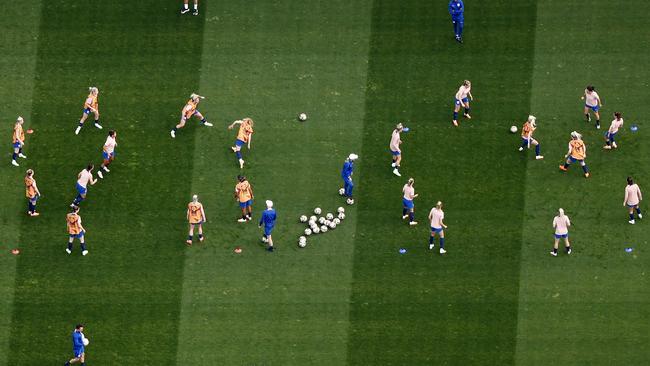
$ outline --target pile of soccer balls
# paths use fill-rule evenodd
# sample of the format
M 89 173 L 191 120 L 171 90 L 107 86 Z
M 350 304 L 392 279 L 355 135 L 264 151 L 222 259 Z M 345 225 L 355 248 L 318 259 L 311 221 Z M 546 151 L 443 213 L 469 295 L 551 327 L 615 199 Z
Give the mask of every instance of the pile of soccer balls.
M 314 215 L 308 217 L 305 215 L 300 216 L 300 222 L 307 224 L 308 227 L 304 230 L 304 235 L 299 237 L 298 243 L 299 247 L 304 248 L 307 244 L 307 236 L 314 234 L 326 233 L 327 231 L 335 229 L 339 225 L 340 225 L 345 218 L 345 210 L 342 206 L 337 209 L 337 215 L 332 213 L 328 213 L 323 216 L 317 216 L 322 214 L 321 208 L 317 207 L 314 210 Z

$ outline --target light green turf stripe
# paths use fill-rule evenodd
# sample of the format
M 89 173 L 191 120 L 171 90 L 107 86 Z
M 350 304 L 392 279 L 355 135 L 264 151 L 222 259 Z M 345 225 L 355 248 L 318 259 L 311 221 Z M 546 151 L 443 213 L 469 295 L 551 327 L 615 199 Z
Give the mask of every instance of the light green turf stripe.
M 339 0 L 324 3 L 312 0 L 304 2 L 282 3 L 262 2 L 258 4 L 207 2 L 200 93 L 208 96 L 199 108 L 216 126 L 196 135 L 193 192 L 200 195 L 208 216 L 206 243 L 188 250 L 185 263 L 177 364 L 232 365 L 345 365 L 347 356 L 348 321 L 353 245 L 356 220 L 352 210 L 344 225 L 334 232 L 310 240 L 309 248 L 301 250 L 295 244 L 303 228 L 296 219 L 317 205 L 333 211 L 342 201 L 337 195 L 340 166 L 348 152 L 361 150 L 370 23 L 371 1 L 348 2 Z M 250 115 L 257 123 L 252 152 L 243 151 L 248 164 L 245 170 L 256 190 L 255 214 L 258 218 L 266 198 L 273 199 L 280 216 L 274 236 L 279 251 L 268 255 L 258 244 L 260 233 L 255 222 L 243 225 L 234 222 L 238 210 L 231 194 L 239 170 L 230 150 L 235 134 L 225 129 L 225 123 Z M 309 112 L 310 120 L 303 125 L 295 120 L 300 111 Z M 231 253 L 234 245 L 242 245 L 245 251 L 240 257 Z
M 648 71 L 645 59 L 650 52 L 648 15 L 650 7 L 645 1 L 628 1 L 624 5 L 604 0 L 596 0 L 587 4 L 542 0 L 538 4 L 531 113 L 537 115 L 539 127 L 537 138 L 542 142 L 545 161 L 528 163 L 520 284 L 516 365 L 638 365 L 650 363 L 650 327 L 648 306 L 650 301 L 647 247 L 650 235 L 647 221 L 633 227 L 626 222 L 625 209 L 621 206 L 626 175 L 631 174 L 648 187 L 650 183 L 647 167 L 650 160 L 650 150 L 646 142 L 650 136 L 647 129 L 633 135 L 627 127 L 646 114 L 647 93 L 638 91 L 647 87 Z M 581 119 L 582 103 L 578 98 L 587 84 L 596 84 L 605 103 L 602 121 L 604 130 L 608 127 L 614 110 L 623 111 L 627 125 L 620 134 L 619 151 L 603 151 L 603 130 L 596 130 Z M 566 148 L 571 130 L 583 131 L 588 147 L 588 161 L 593 175 L 588 181 L 582 178 L 579 166 L 573 166 L 568 174 L 560 174 L 557 170 Z M 574 253 L 569 257 L 561 251 L 557 259 L 549 255 L 552 243 L 552 220 L 558 207 L 563 207 L 573 222 L 571 237 Z M 635 252 L 629 255 L 623 251 L 626 246 L 635 247 Z
M 0 186 L 2 190 L 0 197 L 2 204 L 0 211 L 0 365 L 5 365 L 7 361 L 11 320 L 12 320 L 16 262 L 17 258 L 10 254 L 10 248 L 23 247 L 30 243 L 19 243 L 20 235 L 19 229 L 22 216 L 27 210 L 22 181 L 25 169 L 32 166 L 30 161 L 23 160 L 20 169 L 10 165 L 10 146 L 13 123 L 19 114 L 26 119 L 26 128 L 38 128 L 31 124 L 31 113 L 37 45 L 37 37 L 39 32 L 41 0 L 28 0 L 26 1 L 5 6 L 0 14 L 0 30 L 2 34 L 0 41 L 0 114 L 0 141 L 2 141 L 3 153 L 0 162 Z M 33 147 L 29 145 L 29 136 L 25 152 L 27 156 Z

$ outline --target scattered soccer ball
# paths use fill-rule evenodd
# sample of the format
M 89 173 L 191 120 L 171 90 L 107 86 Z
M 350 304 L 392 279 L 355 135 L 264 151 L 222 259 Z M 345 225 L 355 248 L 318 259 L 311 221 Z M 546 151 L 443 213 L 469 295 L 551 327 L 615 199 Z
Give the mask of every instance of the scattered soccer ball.
M 318 219 L 318 223 L 323 224 L 325 221 L 326 220 L 325 217 L 321 217 Z
M 312 234 L 312 230 L 310 228 L 306 228 L 304 232 L 305 236 L 310 236 Z
M 328 225 L 330 229 L 335 229 L 337 226 L 338 225 L 334 222 L 332 222 Z
M 334 217 L 335 216 L 331 213 L 327 213 L 326 218 L 328 220 L 332 220 Z
M 88 339 L 84 337 L 82 340 L 84 346 L 88 346 L 89 345 L 89 341 Z
M 337 212 L 340 213 L 344 213 L 345 211 L 344 207 L 338 207 Z
M 304 223 L 308 221 L 308 217 L 306 215 L 302 215 L 301 217 L 300 215 L 300 222 Z
M 333 224 L 338 225 L 342 222 L 341 221 L 339 218 L 334 218 L 334 220 L 332 222 Z
M 313 215 L 309 218 L 310 223 L 311 222 L 313 222 L 317 221 L 317 217 Z
M 510 127 L 510 132 L 514 134 L 515 133 L 516 133 L 518 129 L 517 128 L 517 127 L 513 125 L 513 126 Z
M 339 195 L 343 196 L 345 194 L 345 190 L 344 188 L 340 188 L 338 192 L 339 194 Z
M 306 246 L 307 242 L 306 237 L 304 236 L 300 236 L 299 238 L 298 245 L 299 247 L 304 248 Z
M 315 226 L 312 230 L 313 233 L 316 234 L 320 233 L 320 228 L 317 226 Z
M 317 207 L 314 210 L 314 214 L 319 215 L 320 215 L 322 211 L 321 208 Z
M 350 198 L 349 197 L 346 201 L 347 204 L 349 205 L 353 205 L 354 203 L 354 199 Z
M 328 230 L 328 226 L 324 225 L 320 227 L 320 232 L 323 233 L 327 232 Z
M 305 113 L 300 113 L 298 117 L 300 121 L 306 121 L 307 119 L 307 114 Z
M 345 215 L 344 213 L 339 213 L 338 218 L 340 220 L 344 220 L 346 216 Z
M 261 238 L 261 242 L 266 243 L 268 243 L 268 241 L 267 237 L 263 236 Z

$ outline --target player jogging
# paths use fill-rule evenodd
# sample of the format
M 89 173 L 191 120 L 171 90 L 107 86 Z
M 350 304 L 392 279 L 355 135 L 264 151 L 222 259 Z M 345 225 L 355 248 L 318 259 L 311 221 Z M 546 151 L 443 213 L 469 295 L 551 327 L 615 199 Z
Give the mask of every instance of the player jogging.
M 22 151 L 24 145 L 25 139 L 24 131 L 22 126 L 24 122 L 23 118 L 19 116 L 16 121 L 13 132 L 13 139 L 12 137 L 13 144 L 13 148 L 12 165 L 18 167 L 19 165 L 17 161 L 17 157 L 23 158 L 27 158 Z
M 91 112 L 94 114 L 94 126 L 99 129 L 103 128 L 100 124 L 100 116 L 98 108 L 98 96 L 99 92 L 97 87 L 89 87 L 89 94 L 84 103 L 83 111 L 82 116 L 76 129 L 74 134 L 78 135 L 86 120 Z
M 238 182 L 235 187 L 235 198 L 238 202 L 242 212 L 242 217 L 236 221 L 242 223 L 252 219 L 252 205 L 254 197 L 252 187 L 247 180 L 245 176 L 239 175 L 238 178 Z
M 401 151 L 400 146 L 402 142 L 401 139 L 401 132 L 403 131 L 403 127 L 402 123 L 398 123 L 392 133 L 391 139 L 389 147 L 392 155 L 392 162 L 391 166 L 393 169 L 392 173 L 397 176 L 401 176 L 399 171 L 401 160 Z
M 414 185 L 414 178 L 409 178 L 408 182 L 403 187 L 403 212 L 402 219 L 409 218 L 409 225 L 413 226 L 418 224 L 415 220 L 414 213 L 414 204 L 413 200 L 419 195 L 415 194 Z
M 181 9 L 181 14 L 185 14 L 189 12 L 189 0 L 184 0 L 183 6 Z M 193 15 L 195 16 L 199 15 L 198 4 L 198 0 L 194 0 Z
M 523 123 L 521 136 L 522 138 L 522 144 L 519 148 L 519 151 L 522 151 L 527 148 L 530 148 L 531 145 L 535 146 L 535 152 L 537 161 L 544 158 L 540 153 L 541 148 L 539 142 L 532 137 L 533 133 L 537 129 L 536 121 L 536 117 L 529 115 L 527 121 Z
M 28 215 L 33 216 L 39 216 L 39 214 L 36 210 L 36 204 L 41 195 L 34 178 L 34 172 L 32 169 L 28 169 L 25 176 L 24 181 L 26 189 L 26 196 L 28 200 Z
M 78 194 L 70 206 L 79 206 L 82 201 L 86 198 L 87 190 L 87 186 L 89 182 L 92 186 L 98 181 L 94 179 L 93 180 L 92 171 L 94 168 L 94 164 L 89 164 L 86 168 L 79 173 L 77 182 L 76 187 Z
M 187 246 L 191 246 L 192 244 L 193 235 L 195 226 L 198 226 L 198 234 L 199 242 L 203 242 L 204 239 L 202 227 L 202 224 L 207 221 L 203 206 L 198 200 L 198 196 L 193 194 L 192 200 L 188 205 L 187 214 L 187 218 L 189 222 L 189 231 L 188 238 L 186 242 Z
M 263 211 L 259 223 L 259 228 L 263 228 L 261 227 L 264 226 L 264 232 L 262 240 L 263 242 L 267 243 L 267 249 L 270 253 L 274 251 L 272 236 L 272 232 L 274 228 L 276 219 L 277 217 L 275 209 L 273 209 L 273 202 L 269 200 L 265 201 L 267 209 Z
M 585 101 L 584 112 L 587 122 L 591 122 L 590 110 L 593 111 L 596 118 L 596 122 L 595 127 L 600 130 L 600 117 L 599 110 L 602 106 L 601 100 L 598 94 L 595 90 L 595 87 L 591 85 L 587 86 L 581 99 Z
M 234 121 L 230 126 L 229 124 L 228 129 L 233 129 L 235 125 L 239 125 L 238 135 L 235 142 L 235 146 L 231 147 L 237 158 L 240 165 L 240 169 L 243 169 L 244 163 L 241 152 L 241 147 L 246 144 L 249 150 L 251 147 L 252 135 L 254 131 L 253 129 L 254 121 L 250 118 L 243 118 L 245 119 Z
M 102 154 L 103 158 L 103 161 L 97 173 L 100 179 L 104 178 L 102 171 L 106 172 L 106 173 L 110 172 L 108 165 L 114 160 L 115 156 L 115 148 L 117 145 L 116 138 L 117 134 L 114 130 L 108 131 L 108 136 L 104 145 Z
M 70 213 L 67 214 L 66 218 L 69 237 L 68 244 L 66 251 L 68 254 L 72 254 L 73 242 L 75 238 L 79 239 L 83 256 L 87 255 L 88 251 L 85 244 L 85 230 L 81 223 L 81 218 L 78 213 L 79 211 L 79 207 L 74 205 L 71 209 Z
M 214 124 L 207 122 L 206 118 L 196 109 L 201 99 L 205 99 L 205 97 L 192 93 L 189 99 L 186 104 L 183 108 L 181 114 L 181 118 L 179 124 L 174 127 L 170 132 L 172 138 L 176 138 L 176 132 L 185 125 L 186 121 L 193 116 L 195 116 L 200 119 L 200 124 L 211 128 Z
M 84 327 L 82 324 L 77 324 L 72 334 L 73 352 L 74 357 L 65 363 L 65 366 L 69 366 L 73 364 L 80 363 L 81 366 L 85 366 L 85 346 L 88 342 L 83 333 Z
M 344 196 L 350 199 L 352 198 L 353 191 L 354 185 L 352 178 L 354 167 L 354 160 L 358 159 L 358 155 L 351 153 L 345 161 L 342 168 L 341 172 L 341 176 L 343 180 L 344 184 Z
M 442 202 L 438 201 L 435 207 L 432 208 L 428 217 L 430 221 L 431 227 L 431 232 L 429 240 L 429 249 L 432 250 L 435 246 L 435 235 L 438 234 L 440 241 L 440 247 L 439 254 L 444 254 L 447 252 L 444 248 L 444 231 L 447 227 L 443 221 L 444 217 L 444 213 L 442 209 Z
M 627 185 L 625 191 L 624 206 L 627 206 L 630 220 L 628 222 L 631 224 L 635 224 L 634 211 L 636 210 L 637 215 L 639 219 L 642 219 L 642 214 L 640 209 L 639 204 L 642 199 L 642 194 L 640 189 L 638 185 L 634 183 L 632 177 L 627 177 Z
M 606 145 L 602 148 L 607 149 L 612 149 L 612 148 L 616 149 L 617 145 L 615 141 L 615 137 L 619 130 L 623 125 L 624 121 L 620 112 L 614 112 L 614 119 L 611 124 L 608 130 L 605 134 Z
M 454 29 L 455 37 L 456 41 L 462 44 L 462 34 L 464 26 L 464 5 L 462 0 L 451 0 L 448 7 Z
M 454 126 L 458 126 L 458 113 L 460 110 L 461 106 L 464 108 L 464 112 L 463 116 L 468 119 L 471 119 L 470 112 L 470 101 L 474 99 L 471 93 L 471 82 L 468 80 L 464 80 L 463 84 L 459 88 L 455 96 L 453 119 Z
M 557 256 L 559 240 L 564 239 L 566 253 L 571 254 L 572 250 L 570 244 L 568 236 L 568 229 L 571 224 L 569 217 L 564 214 L 564 210 L 561 208 L 559 208 L 557 216 L 553 218 L 553 226 L 555 231 L 554 238 L 555 236 L 553 250 L 549 253 L 553 256 Z
M 579 162 L 583 169 L 585 178 L 587 178 L 591 175 L 585 162 L 586 154 L 586 146 L 582 139 L 582 135 L 575 131 L 571 132 L 571 140 L 568 146 L 568 152 L 565 156 L 567 159 L 565 163 L 558 168 L 563 171 L 568 171 L 569 165 L 575 162 Z

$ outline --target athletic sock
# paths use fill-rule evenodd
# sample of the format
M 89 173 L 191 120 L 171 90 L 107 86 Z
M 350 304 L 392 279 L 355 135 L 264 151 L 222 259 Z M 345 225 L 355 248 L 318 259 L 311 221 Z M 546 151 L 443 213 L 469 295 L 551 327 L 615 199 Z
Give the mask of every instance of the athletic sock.
M 17 153 L 13 153 L 12 158 L 12 160 L 16 160 L 18 156 L 18 154 Z
M 630 220 L 634 220 L 634 214 L 632 213 L 629 214 Z
M 465 109 L 465 114 L 469 114 L 470 110 L 470 108 L 465 108 L 464 111 Z
M 541 152 L 540 153 L 541 148 L 539 144 L 537 146 L 536 144 L 535 151 L 537 156 L 539 156 Z
M 588 172 L 588 168 L 585 164 L 584 166 L 582 166 L 584 172 L 586 175 L 589 171 Z
M 86 251 L 86 247 L 85 243 L 81 243 L 81 249 L 82 251 Z
M 71 252 L 72 251 L 73 245 L 70 241 L 68 244 L 68 248 Z
M 565 162 L 564 165 L 564 169 L 568 169 L 569 168 L 569 164 Z
M 590 120 L 590 117 L 588 113 L 586 113 L 585 116 L 587 120 Z
M 188 9 L 189 8 L 189 4 L 184 4 L 184 9 Z
M 557 254 L 558 249 L 557 248 L 553 248 L 553 253 L 556 254 Z
M 96 119 L 95 122 L 95 124 L 100 124 L 100 120 L 98 119 Z
M 192 235 L 188 235 L 188 241 L 192 241 L 193 237 Z
M 198 236 L 199 240 L 203 239 L 203 234 L 198 234 Z
M 458 112 L 454 112 L 453 115 L 453 120 L 457 120 L 458 118 Z
M 197 10 L 198 9 L 198 5 L 196 2 L 194 5 L 194 10 Z
M 636 208 L 637 215 L 638 213 L 640 216 L 641 212 L 640 208 Z
M 30 200 L 28 203 L 28 210 L 30 213 L 34 212 L 35 209 L 33 204 Z
M 415 221 L 414 217 L 414 213 L 412 212 L 410 212 L 409 215 L 409 221 L 411 222 Z
M 66 366 L 70 366 L 70 362 L 68 361 L 63 365 Z
M 403 210 L 403 216 L 406 216 L 408 211 L 407 207 L 406 209 L 405 207 Z
M 433 244 L 435 240 L 436 239 L 432 236 L 430 236 L 429 240 L 429 244 Z
M 570 246 L 566 246 L 565 249 L 567 253 L 571 250 L 571 247 Z
M 79 123 L 79 127 L 81 127 L 85 124 L 84 123 L 80 121 Z
M 172 130 L 172 131 L 177 132 L 178 128 L 177 130 L 177 127 L 174 127 Z
M 444 241 L 445 241 L 443 237 L 441 237 L 440 240 L 440 248 L 443 249 L 444 249 Z
M 235 154 L 236 152 L 236 157 L 240 160 L 242 159 L 242 155 L 240 151 L 236 151 Z
M 200 123 L 203 124 L 204 124 L 208 121 L 204 118 L 202 119 L 201 119 Z M 196 6 L 195 4 L 195 8 L 196 10 Z

